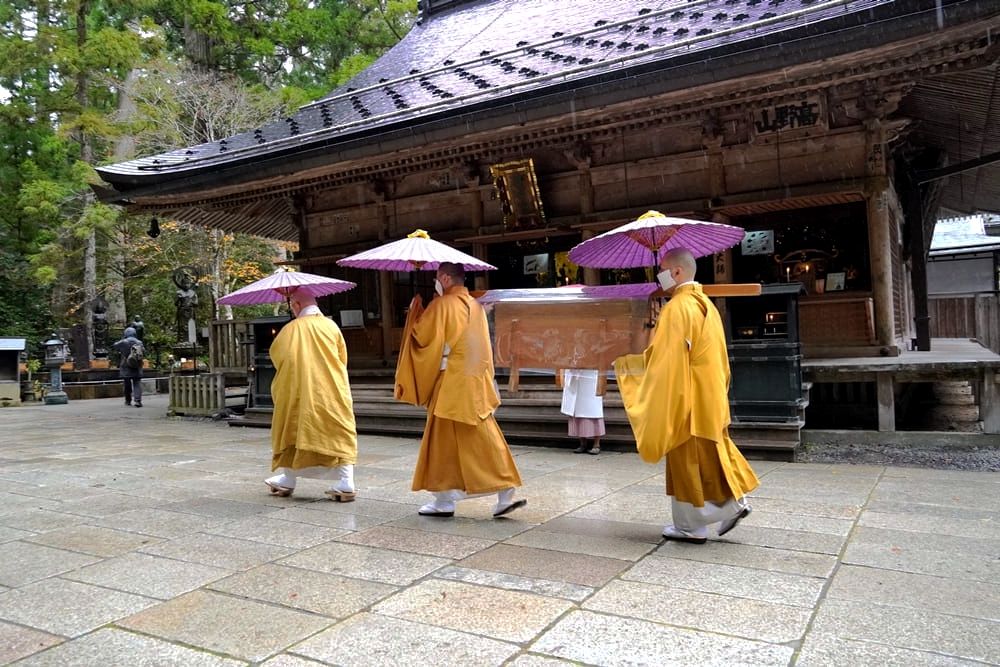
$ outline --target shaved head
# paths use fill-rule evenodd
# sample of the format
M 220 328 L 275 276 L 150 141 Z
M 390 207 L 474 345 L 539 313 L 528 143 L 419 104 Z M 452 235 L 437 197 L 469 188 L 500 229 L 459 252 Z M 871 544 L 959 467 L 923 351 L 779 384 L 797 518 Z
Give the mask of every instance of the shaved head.
M 661 257 L 660 264 L 661 269 L 669 269 L 680 268 L 682 271 L 683 279 L 676 282 L 686 282 L 694 279 L 697 267 L 695 258 L 689 250 L 682 248 L 676 248 L 668 251 Z
M 315 297 L 314 297 L 297 289 L 290 294 L 290 304 L 293 314 L 297 317 L 301 310 L 309 306 L 313 306 L 317 305 Z

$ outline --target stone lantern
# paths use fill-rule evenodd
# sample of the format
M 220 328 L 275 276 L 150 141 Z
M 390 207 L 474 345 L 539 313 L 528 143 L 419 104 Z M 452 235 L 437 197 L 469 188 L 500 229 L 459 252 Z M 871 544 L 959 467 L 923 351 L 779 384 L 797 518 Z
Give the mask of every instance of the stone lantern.
M 45 404 L 68 404 L 68 397 L 62 388 L 62 373 L 61 368 L 67 357 L 67 344 L 59 338 L 57 334 L 53 333 L 50 339 L 43 344 L 45 354 L 44 365 L 50 369 L 50 388 L 45 397 Z

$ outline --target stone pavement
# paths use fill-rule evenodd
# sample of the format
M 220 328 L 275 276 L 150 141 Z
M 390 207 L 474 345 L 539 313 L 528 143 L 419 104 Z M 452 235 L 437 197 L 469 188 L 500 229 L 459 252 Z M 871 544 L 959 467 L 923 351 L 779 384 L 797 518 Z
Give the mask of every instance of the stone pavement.
M 268 431 L 166 417 L 167 396 L 148 396 L 141 411 L 110 399 L 0 409 L 0 665 L 261 665 L 284 667 L 327 665 L 669 665 L 975 665 L 1000 664 L 1000 474 L 841 465 L 752 462 L 763 484 L 752 496 L 754 512 L 732 532 L 703 546 L 662 542 L 659 531 L 669 520 L 661 466 L 644 464 L 635 454 L 573 455 L 568 448 L 513 447 L 530 505 L 502 519 L 491 519 L 492 498 L 461 502 L 455 519 L 420 518 L 415 511 L 429 496 L 408 490 L 418 444 L 414 439 L 362 436 L 356 479 L 360 493 L 355 503 L 334 503 L 322 494 L 326 483 L 304 479 L 293 498 L 271 497 L 263 483 L 270 457 Z

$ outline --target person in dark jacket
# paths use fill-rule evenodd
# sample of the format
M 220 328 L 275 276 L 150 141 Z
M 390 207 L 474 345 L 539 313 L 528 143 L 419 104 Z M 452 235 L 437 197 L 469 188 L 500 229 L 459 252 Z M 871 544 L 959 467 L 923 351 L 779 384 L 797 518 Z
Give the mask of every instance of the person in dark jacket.
M 138 408 L 142 408 L 142 389 L 141 385 L 142 373 L 142 363 L 135 367 L 129 366 L 128 359 L 133 345 L 139 345 L 141 349 L 143 344 L 136 336 L 136 330 L 132 327 L 127 327 L 124 332 L 124 338 L 114 343 L 113 348 L 120 354 L 121 360 L 119 364 L 120 368 L 120 376 L 123 380 L 125 405 L 129 406 L 133 404 Z

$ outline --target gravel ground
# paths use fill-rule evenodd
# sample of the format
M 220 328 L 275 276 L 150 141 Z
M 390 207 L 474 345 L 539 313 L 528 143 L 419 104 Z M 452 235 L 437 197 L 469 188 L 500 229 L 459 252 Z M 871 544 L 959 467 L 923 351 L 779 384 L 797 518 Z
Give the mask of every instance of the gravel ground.
M 995 447 L 963 446 L 942 446 L 938 447 L 922 446 L 872 445 L 830 444 L 828 445 L 806 445 L 797 453 L 796 461 L 819 463 L 843 463 L 873 465 L 917 467 L 939 469 L 1000 472 L 1000 444 Z
M 996 436 L 996 446 L 977 446 L 969 443 L 936 445 L 930 444 L 833 444 L 805 445 L 797 454 L 796 461 L 823 463 L 844 463 L 977 471 L 1000 472 L 1000 436 Z M 933 393 L 916 405 L 906 430 L 963 433 L 982 433 L 982 424 L 979 420 L 979 410 L 974 401 L 968 382 L 941 382 L 933 384 Z

